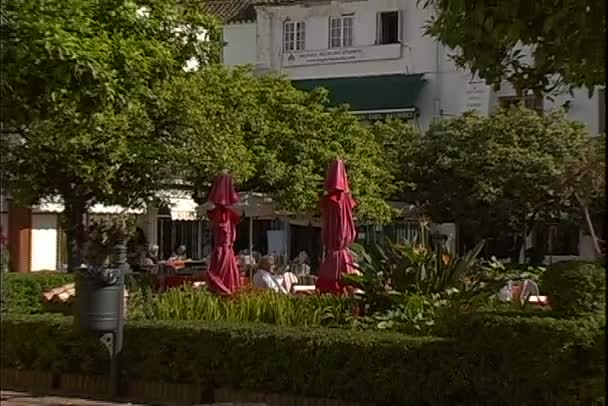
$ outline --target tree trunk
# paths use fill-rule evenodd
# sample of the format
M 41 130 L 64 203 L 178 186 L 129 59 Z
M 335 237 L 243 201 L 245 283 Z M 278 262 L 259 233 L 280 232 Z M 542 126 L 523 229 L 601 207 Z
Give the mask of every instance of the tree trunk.
M 542 91 L 538 90 L 534 91 L 534 110 L 535 110 L 541 115 L 545 114 L 544 113 L 544 96 Z
M 594 226 L 587 206 L 577 193 L 575 196 L 579 203 L 583 211 L 587 227 L 593 242 L 594 249 L 598 257 L 600 257 L 603 255 L 599 240 L 596 235 Z
M 86 205 L 80 201 L 66 201 L 64 216 L 67 243 L 68 247 L 68 272 L 73 272 L 79 269 L 84 260 L 84 248 L 86 241 L 86 217 L 87 209 Z
M 547 227 L 544 225 L 538 225 L 538 223 L 530 233 L 534 233 L 535 237 L 533 241 L 533 247 L 531 247 L 530 258 L 530 264 L 534 266 L 540 266 L 543 264 L 546 254 L 547 250 L 548 238 L 549 236 Z

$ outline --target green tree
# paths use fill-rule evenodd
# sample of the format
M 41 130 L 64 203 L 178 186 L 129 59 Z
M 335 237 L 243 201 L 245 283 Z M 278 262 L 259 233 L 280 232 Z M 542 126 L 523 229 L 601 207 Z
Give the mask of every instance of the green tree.
M 391 175 L 393 179 L 393 188 L 387 191 L 392 200 L 403 201 L 412 197 L 412 191 L 416 190 L 417 186 L 409 176 L 416 171 L 417 162 L 414 158 L 421 146 L 421 134 L 419 130 L 410 123 L 402 120 L 394 119 L 393 120 L 381 121 L 376 122 L 371 128 L 371 132 L 376 140 L 383 148 L 383 158 L 386 169 Z
M 563 111 L 559 110 L 542 115 L 522 107 L 499 110 L 495 116 L 485 117 L 473 112 L 466 113 L 461 117 L 436 121 L 420 141 L 420 147 L 413 157 L 415 163 L 411 172 L 402 174 L 404 178 L 416 185 L 416 189 L 410 194 L 410 200 L 430 201 L 430 213 L 433 221 L 453 221 L 476 233 L 476 240 L 502 234 L 520 235 L 530 232 L 537 222 L 560 217 L 567 208 L 562 187 L 563 178 L 568 166 L 573 162 L 580 162 L 588 135 L 582 124 L 567 119 Z M 520 250 L 516 249 L 514 253 L 514 258 Z
M 585 87 L 592 91 L 596 85 L 605 85 L 606 48 L 606 1 L 572 0 L 559 2 L 543 0 L 532 1 L 518 0 L 499 2 L 452 0 L 418 0 L 423 6 L 432 8 L 435 12 L 425 32 L 457 52 L 454 58 L 457 64 L 477 74 L 489 84 L 499 88 L 502 81 L 509 81 L 521 95 L 529 89 L 537 95 L 559 91 L 564 88 Z M 522 47 L 530 50 L 532 58 L 528 58 Z
M 254 76 L 249 68 L 228 68 L 220 66 L 208 66 L 186 77 L 177 78 L 168 89 L 163 99 L 168 107 L 166 117 L 175 136 L 187 142 L 187 148 L 182 149 L 180 161 L 190 163 L 183 166 L 182 177 L 193 185 L 198 199 L 203 200 L 214 176 L 222 169 L 227 169 L 234 175 L 241 191 L 253 191 L 271 194 L 284 209 L 300 212 L 318 212 L 318 201 L 323 192 L 323 181 L 330 161 L 338 156 L 346 161 L 353 194 L 360 204 L 357 213 L 360 219 L 387 220 L 391 213 L 383 198 L 390 192 L 391 174 L 386 172 L 381 146 L 358 121 L 355 117 L 343 108 L 330 108 L 326 90 L 306 92 L 295 89 L 288 80 L 274 76 Z
M 597 235 L 594 219 L 604 214 L 605 208 L 606 162 L 606 136 L 602 135 L 588 139 L 582 149 L 582 153 L 579 159 L 572 160 L 566 167 L 566 171 L 562 179 L 563 192 L 566 198 L 574 199 L 575 206 L 582 217 L 588 232 L 592 239 L 595 251 L 598 256 L 604 255 L 603 243 Z
M 0 83 L 2 94 L 3 185 L 13 197 L 25 204 L 33 204 L 46 197 L 57 196 L 63 201 L 69 249 L 69 268 L 73 269 L 82 263 L 82 250 L 86 237 L 84 219 L 88 208 L 97 202 L 136 206 L 152 196 L 169 174 L 165 164 L 176 142 L 159 119 L 163 114 L 159 97 L 169 80 L 186 74 L 183 68 L 194 57 L 202 64 L 216 60 L 218 53 L 214 20 L 192 9 L 185 9 L 173 1 L 147 0 L 144 7 L 133 1 L 115 0 L 9 0 L 2 3 L 1 38 L 2 75 Z

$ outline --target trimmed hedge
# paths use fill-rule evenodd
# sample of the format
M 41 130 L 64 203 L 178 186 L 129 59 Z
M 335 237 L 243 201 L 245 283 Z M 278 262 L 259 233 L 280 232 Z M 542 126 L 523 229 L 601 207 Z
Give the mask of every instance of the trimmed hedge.
M 49 290 L 75 281 L 74 274 L 54 271 L 38 271 L 40 272 L 18 273 L 10 272 L 1 274 L 1 289 L 2 289 L 0 310 L 2 313 L 17 314 L 39 314 L 46 313 L 52 306 L 42 304 L 41 297 L 43 293 Z M 130 291 L 145 289 L 150 287 L 149 275 L 136 273 L 128 273 L 125 280 L 127 289 Z M 56 311 L 61 312 L 65 312 L 65 307 L 61 305 L 56 307 Z
M 542 291 L 548 295 L 551 305 L 554 311 L 566 314 L 579 314 L 600 311 L 604 311 L 606 302 L 606 269 L 603 263 L 597 262 L 575 261 L 564 261 L 551 265 L 544 274 L 541 283 Z
M 2 313 L 17 314 L 38 314 L 43 312 L 43 305 L 41 300 L 41 296 L 44 292 L 68 283 L 74 282 L 74 278 L 73 274 L 51 271 L 39 271 L 41 272 L 21 273 L 15 273 L 13 272 L 3 273 L 1 277 L 2 289 L 2 298 L 1 309 Z
M 412 337 L 397 334 L 356 332 L 347 330 L 282 328 L 266 325 L 240 325 L 224 323 L 177 322 L 127 322 L 122 364 L 124 379 L 177 383 L 198 383 L 210 388 L 229 387 L 260 392 L 372 402 L 389 405 L 504 405 L 521 404 L 550 405 L 593 405 L 595 400 L 603 396 L 604 386 L 593 386 L 603 381 L 605 352 L 603 343 L 605 318 L 561 319 L 534 316 L 514 317 L 481 314 L 470 316 L 453 338 Z M 9 317 L 2 321 L 1 359 L 3 367 L 51 371 L 57 373 L 100 374 L 107 368 L 107 356 L 94 339 L 74 332 L 71 318 L 40 316 Z

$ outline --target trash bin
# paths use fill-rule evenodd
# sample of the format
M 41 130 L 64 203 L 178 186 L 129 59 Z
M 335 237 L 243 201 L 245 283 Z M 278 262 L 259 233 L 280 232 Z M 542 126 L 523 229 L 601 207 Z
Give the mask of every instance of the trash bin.
M 122 349 L 123 339 L 125 300 L 125 275 L 129 270 L 129 266 L 126 260 L 126 248 L 122 245 L 116 245 L 113 249 L 113 256 L 111 265 L 107 267 L 91 267 L 77 271 L 76 277 L 76 292 L 75 323 L 81 329 L 99 335 L 101 341 L 106 347 L 110 354 L 110 372 L 111 392 L 114 397 L 119 393 L 120 379 L 118 357 Z
M 113 333 L 115 340 L 115 350 L 119 352 L 122 347 L 122 332 L 124 324 L 125 298 L 125 275 L 129 270 L 129 266 L 126 261 L 126 249 L 122 246 L 115 246 L 113 263 L 108 267 L 91 267 L 77 271 L 76 277 L 76 294 L 75 321 L 79 328 L 96 333 Z
M 76 306 L 78 323 L 81 328 L 96 332 L 112 332 L 118 330 L 124 313 L 124 276 L 119 268 L 90 268 L 79 272 L 76 279 Z

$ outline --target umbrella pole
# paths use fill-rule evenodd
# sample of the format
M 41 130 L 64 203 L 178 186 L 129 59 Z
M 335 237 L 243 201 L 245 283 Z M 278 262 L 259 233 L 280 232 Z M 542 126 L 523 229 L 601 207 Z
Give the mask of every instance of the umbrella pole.
M 250 258 L 253 258 L 253 218 L 251 215 L 249 218 L 249 252 Z

